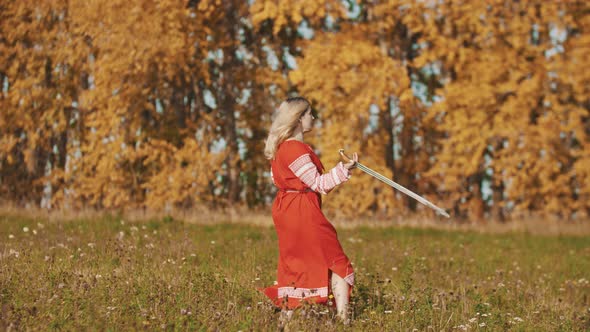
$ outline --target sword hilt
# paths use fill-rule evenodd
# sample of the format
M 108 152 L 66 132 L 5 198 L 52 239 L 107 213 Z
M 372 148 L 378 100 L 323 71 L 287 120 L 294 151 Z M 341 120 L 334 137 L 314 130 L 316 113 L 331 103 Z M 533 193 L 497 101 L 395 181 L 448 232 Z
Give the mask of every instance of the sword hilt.
M 343 161 L 347 163 L 353 161 L 353 160 L 344 153 L 344 149 L 339 149 L 339 153 Z

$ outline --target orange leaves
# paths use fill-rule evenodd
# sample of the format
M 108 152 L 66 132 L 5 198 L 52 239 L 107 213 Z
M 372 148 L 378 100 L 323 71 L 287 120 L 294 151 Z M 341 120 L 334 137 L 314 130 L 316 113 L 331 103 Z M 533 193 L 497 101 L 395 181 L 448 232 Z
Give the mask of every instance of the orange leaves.
M 205 145 L 198 142 L 193 139 L 185 139 L 183 147 L 179 149 L 164 141 L 151 141 L 144 149 L 147 157 L 143 162 L 146 167 L 155 171 L 142 186 L 146 191 L 146 199 L 144 203 L 151 208 L 157 209 L 185 204 L 189 202 L 208 202 L 213 198 L 209 191 L 209 182 L 214 180 L 217 171 L 220 167 L 223 160 L 224 154 L 211 154 Z
M 286 26 L 292 26 L 296 27 L 304 18 L 311 22 L 313 26 L 325 18 L 329 14 L 334 18 L 338 18 L 344 16 L 344 10 L 340 1 L 330 0 L 303 0 L 299 1 L 279 0 L 259 0 L 254 2 L 250 9 L 250 14 L 252 19 L 252 23 L 255 27 L 259 27 L 264 22 L 268 20 L 273 21 L 273 34 L 276 35 Z
M 391 176 L 391 170 L 386 167 L 382 156 L 388 153 L 385 149 L 384 131 L 376 119 L 377 114 L 371 118 L 371 108 L 381 112 L 389 112 L 389 97 L 393 95 L 404 95 L 404 101 L 411 99 L 410 95 L 409 81 L 401 64 L 383 54 L 380 48 L 364 39 L 363 35 L 352 30 L 338 34 L 325 33 L 319 35 L 307 45 L 302 58 L 298 59 L 298 69 L 291 72 L 289 78 L 301 94 L 311 99 L 314 107 L 318 109 L 322 125 L 318 132 L 320 139 L 315 146 L 325 155 L 324 162 L 329 167 L 338 161 L 338 148 L 344 148 L 349 152 L 358 151 L 363 157 L 363 162 L 387 176 Z M 351 184 L 337 190 L 343 193 L 326 198 L 326 207 L 332 211 L 339 211 L 346 216 L 355 213 L 371 213 L 376 212 L 390 214 L 396 202 L 390 190 L 384 188 L 377 182 L 368 177 L 359 176 L 351 179 Z M 352 204 L 348 198 L 354 192 L 363 192 Z
M 54 202 L 60 206 L 91 205 L 110 208 L 183 206 L 230 197 L 230 182 L 235 197 L 253 202 L 268 201 L 267 165 L 261 153 L 272 108 L 285 97 L 296 93 L 311 99 L 322 125 L 306 136 L 322 154 L 327 167 L 338 161 L 337 149 L 360 152 L 363 163 L 469 217 L 495 209 L 577 214 L 590 209 L 590 140 L 587 128 L 590 73 L 586 68 L 590 57 L 590 21 L 586 2 L 507 1 L 366 1 L 350 12 L 340 0 L 172 1 L 4 1 L 0 17 L 0 166 L 4 175 L 0 188 L 2 197 L 27 197 L 38 202 L 50 183 Z M 336 195 L 328 196 L 325 207 L 345 214 L 388 213 L 413 206 L 371 179 L 358 175 Z M 226 158 L 224 148 L 232 149 L 235 159 Z

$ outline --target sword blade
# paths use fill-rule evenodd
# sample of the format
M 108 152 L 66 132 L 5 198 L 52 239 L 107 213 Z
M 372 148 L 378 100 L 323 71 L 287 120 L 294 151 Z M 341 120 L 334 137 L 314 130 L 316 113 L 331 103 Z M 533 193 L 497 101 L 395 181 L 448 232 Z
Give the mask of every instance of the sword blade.
M 356 162 L 356 167 L 360 169 L 366 173 L 392 187 L 413 198 L 419 202 L 431 208 L 440 214 L 448 218 L 450 218 L 449 214 L 446 211 L 408 189 L 364 165 L 360 163 Z

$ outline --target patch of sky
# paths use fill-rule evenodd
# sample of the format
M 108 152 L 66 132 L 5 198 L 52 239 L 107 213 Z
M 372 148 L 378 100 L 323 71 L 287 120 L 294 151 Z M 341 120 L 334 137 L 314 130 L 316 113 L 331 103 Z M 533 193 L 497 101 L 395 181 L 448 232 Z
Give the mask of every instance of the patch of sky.
M 310 27 L 308 22 L 306 21 L 308 20 L 302 20 L 299 25 L 298 24 L 297 31 L 298 35 L 305 39 L 312 39 L 314 36 L 314 30 Z
M 333 17 L 332 16 L 328 14 L 325 18 L 325 25 L 328 30 L 333 30 L 334 28 L 335 21 Z
M 163 114 L 164 112 L 164 108 L 160 99 L 158 98 L 156 99 L 155 100 L 156 112 L 159 114 Z
M 4 93 L 8 92 L 9 86 L 10 86 L 9 83 L 8 76 L 5 76 L 2 83 L 2 90 Z
M 564 52 L 563 44 L 568 36 L 567 31 L 560 27 L 553 24 L 549 24 L 549 36 L 553 47 L 545 51 L 545 57 L 550 58 L 555 55 Z
M 248 151 L 245 141 L 241 139 L 238 139 L 237 144 L 238 142 L 238 152 L 240 156 L 240 159 L 245 159 L 246 154 Z
M 216 100 L 213 94 L 209 89 L 205 89 L 203 92 L 203 96 L 205 104 L 211 108 L 215 109 L 217 106 Z
M 94 90 L 96 87 L 95 83 L 95 79 L 93 75 L 89 75 L 88 78 L 89 91 L 90 90 Z
M 389 108 L 391 113 L 391 117 L 394 121 L 393 126 L 393 134 L 396 138 L 401 132 L 403 128 L 403 122 L 404 118 L 403 113 L 399 106 L 398 102 L 396 98 L 390 98 L 389 104 Z M 398 139 L 394 141 L 393 148 L 393 156 L 394 160 L 399 160 L 401 157 L 401 146 Z
M 346 14 L 347 18 L 352 19 L 357 19 L 361 13 L 361 6 L 354 0 L 343 0 L 342 2 L 346 8 Z
M 208 53 L 206 59 L 210 61 L 213 61 L 218 63 L 222 63 L 224 54 L 222 49 L 218 49 L 216 50 L 212 50 L 208 51 Z
M 246 105 L 251 95 L 251 89 L 242 89 L 241 94 L 237 101 L 238 104 L 241 105 Z
M 430 106 L 430 102 L 427 97 L 428 93 L 428 91 L 427 87 L 424 83 L 414 80 L 412 80 L 411 85 L 412 91 L 414 96 L 418 97 L 421 101 L 423 103 L 426 105 Z
M 491 165 L 492 159 L 490 155 L 486 153 L 484 156 L 484 164 L 487 168 L 484 172 L 484 174 L 480 188 L 483 200 L 487 201 L 491 200 L 493 194 L 492 185 L 493 168 L 487 166 Z M 493 148 L 492 146 L 488 146 L 489 149 Z
M 538 24 L 533 24 L 531 31 L 531 40 L 532 44 L 537 45 L 538 45 L 539 41 L 539 29 Z
M 278 69 L 279 65 L 279 60 L 276 54 L 273 49 L 267 46 L 263 46 L 262 50 L 266 53 L 266 58 L 267 62 L 270 66 L 273 71 Z
M 547 153 L 545 149 L 541 149 L 539 152 L 539 155 L 542 160 L 546 155 Z
M 297 63 L 295 57 L 291 54 L 289 49 L 288 47 L 284 47 L 283 50 L 284 50 L 283 55 L 283 60 L 287 65 L 290 70 L 296 70 L 297 68 Z
M 198 141 L 202 141 L 204 136 L 205 130 L 205 128 L 198 128 L 195 132 L 195 139 Z
M 220 138 L 212 142 L 211 147 L 211 153 L 218 153 L 222 152 L 225 148 L 226 146 L 226 142 L 224 138 Z
M 252 59 L 252 54 L 242 45 L 240 45 L 236 51 L 236 58 L 241 61 L 247 61 Z
M 379 123 L 379 115 L 380 111 L 377 105 L 373 104 L 372 103 L 369 107 L 368 112 L 369 112 L 368 121 L 367 125 L 363 132 L 364 135 L 368 135 L 373 133 L 377 130 Z

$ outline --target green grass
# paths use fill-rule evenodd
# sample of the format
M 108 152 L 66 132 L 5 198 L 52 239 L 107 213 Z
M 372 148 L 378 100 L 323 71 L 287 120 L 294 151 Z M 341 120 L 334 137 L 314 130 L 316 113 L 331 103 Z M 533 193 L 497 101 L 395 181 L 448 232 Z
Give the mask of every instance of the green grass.
M 35 330 L 59 329 L 70 330 L 195 330 L 200 331 L 277 330 L 279 315 L 257 288 L 272 284 L 275 279 L 277 244 L 274 228 L 224 224 L 211 226 L 188 224 L 169 218 L 131 223 L 115 217 L 57 222 L 30 218 L 0 217 L 0 329 Z M 299 310 L 287 327 L 292 330 L 312 330 L 413 331 L 448 330 L 577 331 L 590 329 L 590 237 L 538 236 L 516 233 L 499 235 L 406 228 L 360 228 L 339 230 L 339 237 L 356 270 L 356 282 L 352 302 L 352 324 L 348 328 L 331 319 L 322 307 Z

